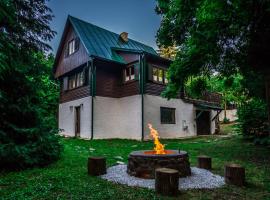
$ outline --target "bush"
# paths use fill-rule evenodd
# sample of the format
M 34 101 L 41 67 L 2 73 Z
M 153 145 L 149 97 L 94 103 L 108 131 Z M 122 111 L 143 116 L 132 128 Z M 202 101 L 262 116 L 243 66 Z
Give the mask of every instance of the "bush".
M 59 141 L 60 136 L 55 134 L 57 130 L 50 130 L 45 127 L 40 128 L 35 128 L 31 129 L 19 130 L 15 131 L 7 137 L 5 136 L 4 132 L 1 132 L 0 137 L 2 142 L 3 142 L 0 146 L 0 169 L 15 170 L 22 169 L 26 168 L 39 166 L 43 166 L 47 165 L 56 160 L 59 159 L 62 146 Z
M 230 121 L 231 120 L 225 117 L 223 120 L 224 125 L 225 124 L 228 124 Z
M 268 141 L 269 135 L 268 129 L 269 131 L 268 119 L 267 106 L 265 102 L 263 100 L 254 98 L 250 101 L 249 101 L 239 107 L 237 112 L 238 116 L 238 125 L 242 134 L 243 134 L 245 138 L 255 139 L 254 140 L 257 144 L 261 143 L 260 140 L 263 143 L 267 143 L 264 141 Z

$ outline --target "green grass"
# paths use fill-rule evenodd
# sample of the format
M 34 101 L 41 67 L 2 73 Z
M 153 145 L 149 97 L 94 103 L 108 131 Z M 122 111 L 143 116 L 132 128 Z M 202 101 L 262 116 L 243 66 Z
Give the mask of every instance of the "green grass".
M 129 187 L 122 185 L 110 183 L 97 177 L 91 177 L 87 175 L 86 165 L 88 156 L 93 156 L 102 155 L 107 157 L 107 162 L 108 166 L 114 165 L 118 161 L 122 161 L 115 156 L 122 156 L 127 163 L 128 154 L 133 150 L 148 149 L 152 149 L 153 146 L 152 141 L 145 142 L 141 142 L 129 140 L 100 140 L 90 141 L 75 139 L 63 139 L 64 151 L 60 160 L 56 163 L 46 167 L 33 169 L 17 172 L 2 173 L 0 176 L 0 199 L 105 199 L 171 199 L 155 195 L 154 190 L 139 188 Z M 243 141 L 240 136 L 234 135 L 230 137 L 213 136 L 179 140 L 162 140 L 168 149 L 181 149 L 189 152 L 192 167 L 196 165 L 196 156 L 203 154 L 210 155 L 213 159 L 213 172 L 217 174 L 223 175 L 224 168 L 224 164 L 230 162 L 238 163 L 246 167 L 246 174 L 247 186 L 241 188 L 227 185 L 221 188 L 212 190 L 196 190 L 182 191 L 178 199 L 233 199 L 237 200 L 242 199 L 270 199 L 270 149 L 265 147 L 259 147 Z M 90 148 L 96 149 L 90 152 Z

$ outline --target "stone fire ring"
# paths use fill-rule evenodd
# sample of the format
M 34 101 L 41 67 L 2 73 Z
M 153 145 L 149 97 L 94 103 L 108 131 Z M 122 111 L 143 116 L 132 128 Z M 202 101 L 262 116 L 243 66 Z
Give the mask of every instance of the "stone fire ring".
M 185 190 L 190 189 L 212 189 L 221 187 L 226 184 L 225 183 L 224 178 L 218 175 L 216 175 L 207 170 L 198 168 L 196 167 L 191 167 L 191 176 L 186 177 L 182 178 L 179 178 L 179 189 Z M 150 189 L 154 189 L 155 187 L 155 180 L 153 179 L 145 179 L 132 176 L 130 176 L 127 172 L 127 165 L 114 165 L 116 166 L 109 167 L 107 170 L 107 174 L 101 176 L 101 178 L 115 183 L 122 184 L 135 187 L 141 187 Z
M 179 171 L 179 176 L 182 177 L 190 176 L 191 174 L 191 170 L 189 160 L 188 153 L 184 151 L 172 150 L 165 150 L 167 154 L 155 154 L 155 151 L 147 150 L 143 150 L 139 151 L 135 151 L 131 152 L 128 158 L 127 173 L 132 176 L 135 176 L 141 178 L 151 178 L 153 179 L 155 175 L 155 169 L 160 168 L 169 168 L 174 169 Z

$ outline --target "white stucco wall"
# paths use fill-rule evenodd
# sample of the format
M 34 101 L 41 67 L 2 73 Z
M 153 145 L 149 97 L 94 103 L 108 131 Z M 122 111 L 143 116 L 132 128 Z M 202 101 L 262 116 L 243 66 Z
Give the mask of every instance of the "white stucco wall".
M 211 122 L 210 127 L 211 134 L 214 134 L 215 132 L 216 126 L 215 119 L 213 122 L 212 119 L 216 116 L 217 112 L 218 111 L 211 110 L 210 113 L 210 124 Z
M 86 97 L 81 99 L 80 99 L 60 104 L 59 105 L 59 129 L 64 129 L 62 130 L 64 131 L 59 133 L 65 135 L 70 136 L 75 136 L 75 107 L 79 106 L 81 107 L 80 132 L 80 137 L 85 138 L 90 138 L 91 134 L 91 97 Z
M 157 129 L 159 133 L 161 138 L 177 138 L 189 136 L 196 136 L 196 127 L 195 116 L 196 112 L 195 111 L 195 107 L 191 104 L 183 102 L 183 100 L 179 99 L 172 99 L 168 101 L 167 99 L 157 96 L 148 95 L 144 95 L 144 99 L 145 105 L 144 103 L 145 129 L 145 139 L 149 139 L 149 130 L 147 124 L 151 123 L 155 129 Z M 176 124 L 161 124 L 160 115 L 160 107 L 166 107 L 175 108 L 175 116 Z M 183 120 L 185 120 L 188 127 L 188 129 L 184 131 L 183 124 Z
M 102 97 L 98 96 L 94 98 L 94 139 L 113 138 L 125 138 L 141 140 L 141 97 L 142 96 L 138 95 L 131 96 L 122 98 L 116 98 Z
M 94 97 L 94 139 L 123 138 L 141 140 L 141 125 L 142 121 L 141 114 L 141 95 L 128 96 L 130 97 L 118 98 L 102 97 L 98 96 Z M 197 135 L 195 116 L 196 114 L 196 108 L 193 104 L 187 103 L 180 99 L 172 99 L 168 101 L 167 99 L 157 96 L 148 95 L 144 95 L 144 138 L 149 140 L 149 130 L 147 124 L 151 123 L 154 128 L 158 130 L 161 138 L 177 138 L 193 136 Z M 75 106 L 81 106 L 81 111 L 80 138 L 91 138 L 91 97 L 86 97 L 81 99 L 60 104 L 59 107 L 59 128 L 64 130 L 61 134 L 69 136 L 75 136 Z M 166 107 L 175 108 L 175 116 L 176 124 L 161 124 L 160 115 L 160 107 Z M 211 122 L 211 133 L 215 133 L 215 121 Z M 217 111 L 211 111 L 210 116 L 211 120 L 215 115 Z M 184 120 L 188 128 L 184 129 L 183 124 Z
M 233 109 L 231 110 L 227 110 L 226 113 L 227 119 L 228 119 L 232 122 L 237 120 L 238 119 L 237 114 L 237 109 Z M 219 121 L 223 121 L 224 119 L 224 110 L 220 113 L 219 117 Z

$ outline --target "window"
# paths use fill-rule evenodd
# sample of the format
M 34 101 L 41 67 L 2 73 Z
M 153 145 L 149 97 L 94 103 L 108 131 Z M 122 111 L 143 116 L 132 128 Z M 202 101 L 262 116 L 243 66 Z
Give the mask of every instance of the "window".
M 69 89 L 73 89 L 84 85 L 85 76 L 84 75 L 84 71 L 82 71 L 78 73 L 68 77 L 68 87 Z
M 163 124 L 175 124 L 175 108 L 161 107 L 160 106 L 161 122 Z
M 152 68 L 153 72 L 153 81 L 159 83 L 163 84 L 167 84 L 168 82 L 167 77 L 166 79 L 167 71 L 167 70 L 155 67 Z
M 69 89 L 72 89 L 76 87 L 76 75 L 73 75 L 69 77 Z
M 74 53 L 75 51 L 75 40 L 74 39 L 70 41 L 68 45 L 68 55 L 70 55 Z
M 133 65 L 131 66 L 130 66 L 125 69 L 125 74 L 124 72 L 125 76 L 125 82 L 130 81 L 135 79 L 135 72 L 134 65 Z
M 79 48 L 79 40 L 80 39 L 77 38 L 73 39 L 69 41 L 65 50 L 65 57 L 66 57 L 76 52 Z

